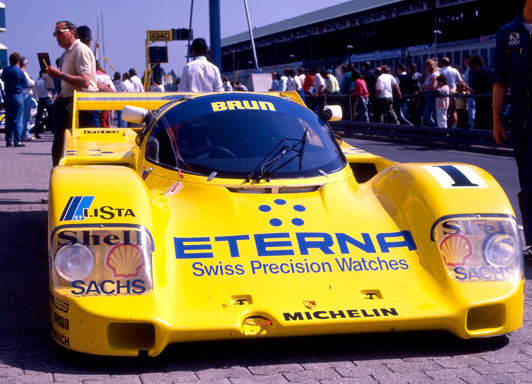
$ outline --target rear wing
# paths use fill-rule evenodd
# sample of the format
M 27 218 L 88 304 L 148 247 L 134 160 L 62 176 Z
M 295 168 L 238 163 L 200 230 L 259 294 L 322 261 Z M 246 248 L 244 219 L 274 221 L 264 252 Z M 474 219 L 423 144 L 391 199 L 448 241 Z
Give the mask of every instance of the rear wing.
M 124 106 L 129 105 L 144 108 L 150 110 L 155 110 L 168 103 L 174 101 L 203 96 L 210 93 L 170 92 L 161 93 L 157 92 L 148 93 L 115 93 L 93 92 L 79 92 L 75 91 L 74 95 L 72 111 L 73 115 L 72 130 L 83 128 L 95 128 L 93 127 L 79 127 L 79 111 L 86 111 L 117 110 L 122 110 Z M 262 93 L 282 97 L 288 97 L 300 104 L 305 105 L 297 92 L 293 91 L 287 92 L 272 92 Z
M 86 111 L 115 110 L 122 110 L 124 106 L 129 105 L 140 107 L 150 110 L 155 110 L 168 103 L 174 101 L 199 96 L 204 94 L 184 93 L 114 93 L 92 92 L 75 92 L 73 102 L 72 110 L 73 114 L 72 129 L 89 128 L 89 127 L 79 127 L 79 111 Z

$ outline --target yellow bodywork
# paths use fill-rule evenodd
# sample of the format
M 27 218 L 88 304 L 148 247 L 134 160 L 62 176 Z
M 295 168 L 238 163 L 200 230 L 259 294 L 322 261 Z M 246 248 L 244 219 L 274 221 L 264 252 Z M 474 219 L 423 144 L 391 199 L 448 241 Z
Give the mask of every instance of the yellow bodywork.
M 474 166 L 450 164 L 481 180 L 473 188 L 446 188 L 431 167 L 435 164 L 399 164 L 341 143 L 348 166 L 325 177 L 263 180 L 250 184 L 238 179 L 208 178 L 155 165 L 144 158 L 145 142 L 139 147 L 134 140 L 141 128 L 78 128 L 76 118 L 72 130 L 67 131 L 64 157 L 51 174 L 49 208 L 49 243 L 52 336 L 58 343 L 70 349 L 93 354 L 135 356 L 139 354 L 159 355 L 169 343 L 189 341 L 257 337 L 421 330 L 446 330 L 462 338 L 483 337 L 505 334 L 521 327 L 523 317 L 524 281 L 520 267 L 497 270 L 490 266 L 455 267 L 466 262 L 446 250 L 449 231 L 471 248 L 465 257 L 478 258 L 480 240 L 459 235 L 472 223 L 483 228 L 516 227 L 513 210 L 500 185 L 486 172 Z M 72 286 L 58 284 L 53 262 L 58 249 L 69 241 L 87 244 L 107 263 L 89 293 L 88 284 Z M 146 266 L 142 289 L 107 276 L 121 276 L 114 269 L 109 250 L 132 227 L 152 255 L 137 262 Z M 120 109 L 127 104 L 156 110 L 177 94 L 77 94 L 74 99 L 74 112 L 83 110 Z M 68 207 L 73 197 L 93 197 L 83 219 L 68 220 Z M 295 93 L 276 94 L 303 103 Z

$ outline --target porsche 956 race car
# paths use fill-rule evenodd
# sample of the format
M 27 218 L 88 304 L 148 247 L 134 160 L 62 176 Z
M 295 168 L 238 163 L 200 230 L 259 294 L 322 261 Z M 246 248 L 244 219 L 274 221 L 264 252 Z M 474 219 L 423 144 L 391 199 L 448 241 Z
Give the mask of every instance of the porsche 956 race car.
M 500 185 L 487 172 L 472 165 L 452 163 L 395 163 L 334 139 L 327 119 L 339 119 L 339 107 L 329 106 L 319 117 L 307 108 L 295 92 L 280 93 L 152 94 L 75 94 L 73 128 L 66 132 L 64 156 L 51 175 L 49 202 L 49 259 L 52 336 L 61 346 L 90 354 L 136 356 L 158 356 L 169 343 L 203 340 L 422 330 L 445 330 L 463 339 L 505 334 L 520 328 L 523 319 L 524 285 L 521 245 L 514 212 Z M 134 125 L 129 128 L 95 128 L 78 126 L 78 113 L 89 110 L 123 110 L 122 117 Z

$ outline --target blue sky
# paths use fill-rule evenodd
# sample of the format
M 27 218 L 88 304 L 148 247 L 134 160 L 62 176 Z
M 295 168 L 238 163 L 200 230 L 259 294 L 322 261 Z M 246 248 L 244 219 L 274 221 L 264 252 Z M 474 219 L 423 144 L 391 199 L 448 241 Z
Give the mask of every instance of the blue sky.
M 70 20 L 76 25 L 87 25 L 93 30 L 93 38 L 96 37 L 97 19 L 103 11 L 105 46 L 105 55 L 121 73 L 133 66 L 139 73 L 145 69 L 144 41 L 146 36 L 146 30 L 180 28 L 188 27 L 191 0 L 84 0 L 1 0 L 6 6 L 6 32 L 0 33 L 0 42 L 8 47 L 8 54 L 15 51 L 29 58 L 28 71 L 33 78 L 37 77 L 39 69 L 36 57 L 36 52 L 49 52 L 52 62 L 63 52 L 52 35 L 57 20 Z M 347 0 L 248 0 L 250 15 L 253 26 L 258 27 L 344 2 Z M 248 30 L 243 0 L 221 0 L 221 38 Z M 193 24 L 194 36 L 209 39 L 209 0 L 194 0 Z M 162 66 L 167 70 L 174 69 L 179 75 L 186 60 L 186 42 L 174 41 L 168 44 L 169 63 Z

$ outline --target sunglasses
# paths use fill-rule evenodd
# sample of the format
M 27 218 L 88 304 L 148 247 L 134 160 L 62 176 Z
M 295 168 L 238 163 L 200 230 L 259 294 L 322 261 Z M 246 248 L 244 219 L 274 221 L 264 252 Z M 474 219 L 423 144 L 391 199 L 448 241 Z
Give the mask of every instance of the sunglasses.
M 53 32 L 53 36 L 56 37 L 61 34 L 70 30 L 71 29 L 61 29 L 63 30 L 55 31 Z

